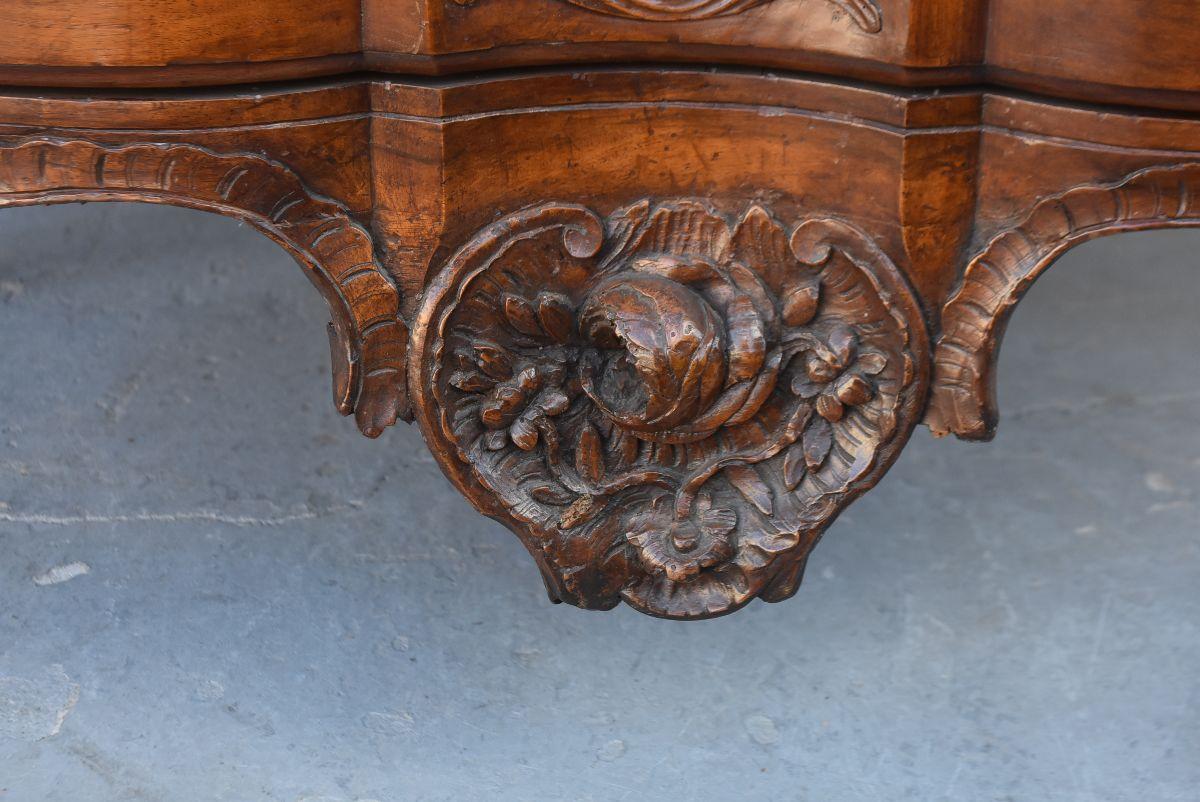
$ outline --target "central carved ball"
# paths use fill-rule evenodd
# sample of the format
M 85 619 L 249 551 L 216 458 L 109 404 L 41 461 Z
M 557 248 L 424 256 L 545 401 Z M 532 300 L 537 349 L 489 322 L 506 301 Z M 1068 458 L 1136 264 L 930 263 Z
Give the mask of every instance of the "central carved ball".
M 673 280 L 649 273 L 627 273 L 602 280 L 586 297 L 579 311 L 580 334 L 606 352 L 585 381 L 585 391 L 606 415 L 623 428 L 644 432 L 661 431 L 686 423 L 708 408 L 720 393 L 726 379 L 725 328 L 721 317 L 700 294 Z

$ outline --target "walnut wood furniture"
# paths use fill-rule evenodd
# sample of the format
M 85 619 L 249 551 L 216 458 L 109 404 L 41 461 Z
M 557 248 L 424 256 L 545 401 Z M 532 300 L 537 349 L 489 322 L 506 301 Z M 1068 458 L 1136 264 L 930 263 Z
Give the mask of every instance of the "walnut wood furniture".
M 795 594 L 810 550 L 841 510 L 881 478 L 919 422 L 938 433 L 985 441 L 997 425 L 993 370 L 1006 319 L 1030 283 L 1068 247 L 1103 234 L 1200 223 L 1200 3 L 1189 0 L 238 0 L 8 0 L 0 11 L 0 205 L 123 200 L 173 204 L 241 218 L 289 251 L 329 303 L 334 404 L 372 438 L 398 420 L 416 421 L 444 472 L 481 512 L 507 524 L 528 547 L 554 600 L 605 610 L 623 601 L 648 614 L 679 619 L 723 615 L 758 597 L 775 602 Z

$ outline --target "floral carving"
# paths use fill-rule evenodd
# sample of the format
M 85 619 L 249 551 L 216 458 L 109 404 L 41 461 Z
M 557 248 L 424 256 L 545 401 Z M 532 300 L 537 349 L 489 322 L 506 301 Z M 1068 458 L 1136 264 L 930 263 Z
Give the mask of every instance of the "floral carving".
M 443 466 L 480 508 L 512 525 L 537 557 L 554 596 L 587 607 L 608 608 L 622 600 L 656 616 L 691 618 L 727 613 L 758 595 L 776 601 L 794 593 L 806 555 L 837 512 L 881 476 L 908 435 L 924 391 L 927 350 L 920 314 L 898 271 L 862 233 L 840 221 L 816 218 L 788 230 L 761 206 L 752 206 L 733 221 L 705 202 L 681 200 L 627 207 L 602 220 L 583 206 L 551 205 L 525 210 L 485 230 L 453 258 L 431 286 L 418 319 L 412 379 L 420 420 Z
M 754 7 L 768 3 L 773 0 L 567 0 L 574 4 L 602 14 L 652 21 L 695 20 L 738 14 Z M 858 28 L 869 33 L 877 33 L 882 30 L 882 16 L 875 0 L 827 0 L 850 18 Z M 461 3 L 469 0 L 455 0 Z
M 699 496 L 696 515 L 679 518 L 666 502 L 666 496 L 659 496 L 646 509 L 632 515 L 627 540 L 636 550 L 643 563 L 652 570 L 661 572 L 674 581 L 683 581 L 697 574 L 702 569 L 718 565 L 734 556 L 732 534 L 737 522 L 736 511 L 726 508 L 712 508 L 711 497 Z

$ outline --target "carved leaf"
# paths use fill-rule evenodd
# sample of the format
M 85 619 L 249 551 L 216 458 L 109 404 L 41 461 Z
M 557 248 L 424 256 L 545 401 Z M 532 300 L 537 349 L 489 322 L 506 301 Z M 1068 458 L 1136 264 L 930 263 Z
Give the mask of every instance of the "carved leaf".
M 473 349 L 467 348 L 459 348 L 452 351 L 452 356 L 454 363 L 459 370 L 466 371 L 471 371 L 477 369 L 477 364 L 474 358 L 474 354 Z
M 873 397 L 874 390 L 868 381 L 860 376 L 854 374 L 850 374 L 842 377 L 838 382 L 836 388 L 837 398 L 844 404 L 855 406 L 865 403 Z
M 857 347 L 858 338 L 851 326 L 841 325 L 834 328 L 828 339 L 828 346 L 835 359 L 835 363 L 840 369 L 849 365 L 853 358 Z
M 639 450 L 639 440 L 632 434 L 618 427 L 613 427 L 612 434 L 607 441 L 607 446 L 610 453 L 614 455 L 615 462 L 618 469 L 624 469 L 630 467 L 637 458 Z
M 879 8 L 875 5 L 874 0 L 828 0 L 832 3 L 845 11 L 859 28 L 868 33 L 879 33 L 882 29 L 882 15 Z
M 603 497 L 585 495 L 577 498 L 562 514 L 559 519 L 559 529 L 568 530 L 579 526 L 595 517 L 597 513 L 603 509 L 605 502 Z
M 729 338 L 729 367 L 726 381 L 727 385 L 753 378 L 762 366 L 766 351 L 766 344 L 762 321 L 749 297 L 742 294 L 734 300 L 727 313 L 727 322 Z
M 594 426 L 589 423 L 584 423 L 580 430 L 576 450 L 576 469 L 579 474 L 592 484 L 596 484 L 604 477 L 604 463 L 602 447 L 600 437 Z
M 809 376 L 804 373 L 797 373 L 792 377 L 791 388 L 793 393 L 799 397 L 805 399 L 810 399 L 816 397 L 824 390 L 827 385 L 813 380 Z
M 765 515 L 771 515 L 773 508 L 773 493 L 757 474 L 753 467 L 746 465 L 732 465 L 724 468 L 724 473 L 731 483 L 745 499 Z
M 537 383 L 537 370 L 533 367 L 527 367 L 518 374 L 517 373 L 516 384 L 519 389 L 524 392 L 531 392 L 535 387 Z
M 886 357 L 882 354 L 872 351 L 863 351 L 860 355 L 856 364 L 857 368 L 867 375 L 877 375 L 883 371 L 887 363 Z
M 567 410 L 570 404 L 568 396 L 558 388 L 549 388 L 540 394 L 537 405 L 548 414 L 552 416 L 561 414 Z
M 525 451 L 531 451 L 537 444 L 539 437 L 539 432 L 528 414 L 521 414 L 511 425 L 509 431 L 510 436 L 515 445 Z
M 831 451 L 833 440 L 833 429 L 831 423 L 823 417 L 814 417 L 805 430 L 802 439 L 805 463 L 810 470 L 815 470 L 823 464 Z
M 653 257 L 636 259 L 632 266 L 634 270 L 660 275 L 679 283 L 688 284 L 714 279 L 719 276 L 719 271 L 711 261 L 699 258 L 685 259 L 669 256 L 657 255 Z
M 575 498 L 575 494 L 568 491 L 560 486 L 552 484 L 544 484 L 533 487 L 530 491 L 530 496 L 541 503 L 556 505 L 560 505 L 567 504 Z
M 560 343 L 564 343 L 569 340 L 573 326 L 573 317 L 570 302 L 565 296 L 556 293 L 542 292 L 537 297 L 537 315 L 542 327 L 549 336 Z
M 817 398 L 816 408 L 819 415 L 826 420 L 830 422 L 838 422 L 843 416 L 845 411 L 842 403 L 834 396 L 830 394 L 824 394 Z
M 485 377 L 475 370 L 468 371 L 456 371 L 449 377 L 449 383 L 456 388 L 465 392 L 480 392 L 488 390 L 495 386 L 495 381 Z
M 794 491 L 799 485 L 807 471 L 806 457 L 802 443 L 795 443 L 786 450 L 784 462 L 783 473 L 785 485 L 789 491 Z
M 505 380 L 511 378 L 513 374 L 513 367 L 511 357 L 506 350 L 494 343 L 488 341 L 480 340 L 473 343 L 477 365 L 490 377 L 499 380 Z
M 755 270 L 767 283 L 775 293 L 779 293 L 785 278 L 796 265 L 796 261 L 790 249 L 787 234 L 761 206 L 753 206 L 742 218 L 732 235 L 731 246 L 734 260 Z
M 480 405 L 480 417 L 485 426 L 492 429 L 498 429 L 508 424 L 508 416 L 503 410 L 499 401 L 494 399 L 490 399 Z
M 680 201 L 668 207 L 660 206 L 651 213 L 642 228 L 629 242 L 633 252 L 643 251 L 673 254 L 688 254 L 689 258 L 718 259 L 727 252 L 730 234 L 727 222 L 713 214 L 704 204 L 692 201 Z
M 699 524 L 702 532 L 710 538 L 721 537 L 726 535 L 733 531 L 737 524 L 737 516 L 734 510 L 723 507 L 711 507 L 711 501 L 698 500 L 697 507 L 699 511 Z
M 532 305 L 525 299 L 510 293 L 503 293 L 501 298 L 506 318 L 509 322 L 518 332 L 531 336 L 541 336 L 543 332 Z
M 816 315 L 819 307 L 820 297 L 820 281 L 814 276 L 808 280 L 797 282 L 786 289 L 783 301 L 783 318 L 785 323 L 790 326 L 797 327 L 806 325 L 811 322 Z

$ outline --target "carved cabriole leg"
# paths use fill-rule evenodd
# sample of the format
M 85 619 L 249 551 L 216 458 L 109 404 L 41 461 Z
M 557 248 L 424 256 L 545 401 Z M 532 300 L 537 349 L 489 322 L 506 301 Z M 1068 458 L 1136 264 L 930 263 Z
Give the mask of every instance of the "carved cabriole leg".
M 996 398 L 996 364 L 1003 333 L 1014 308 L 1035 280 L 1065 251 L 1087 240 L 1128 231 L 1200 226 L 1200 163 L 1145 168 L 1115 183 L 1081 186 L 1038 202 L 1023 222 L 998 234 L 968 265 L 957 290 L 944 307 L 935 355 L 935 375 L 926 422 L 937 435 L 952 433 L 966 440 L 990 440 L 994 435 L 999 416 Z
M 343 414 L 354 414 L 362 433 L 374 437 L 408 411 L 403 382 L 407 330 L 399 315 L 399 296 L 391 280 L 375 261 L 369 234 L 352 220 L 345 206 L 311 192 L 291 169 L 261 156 L 243 153 L 220 154 L 198 146 L 179 144 L 109 144 L 80 140 L 37 138 L 0 143 L 0 207 L 87 201 L 136 201 L 172 204 L 219 213 L 245 221 L 291 252 L 329 304 L 332 318 L 329 329 L 333 366 L 335 404 Z
M 452 257 L 428 287 L 414 326 L 410 379 L 417 416 L 432 450 L 457 485 L 484 511 L 513 527 L 539 562 L 554 597 L 585 607 L 608 609 L 623 599 L 645 613 L 672 618 L 707 617 L 733 611 L 757 596 L 777 601 L 794 593 L 808 553 L 832 518 L 888 468 L 920 415 L 926 386 L 927 342 L 921 312 L 898 269 L 861 231 L 842 221 L 817 217 L 783 223 L 763 206 L 655 198 L 601 216 L 581 205 L 550 203 L 522 210 L 482 230 Z

